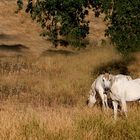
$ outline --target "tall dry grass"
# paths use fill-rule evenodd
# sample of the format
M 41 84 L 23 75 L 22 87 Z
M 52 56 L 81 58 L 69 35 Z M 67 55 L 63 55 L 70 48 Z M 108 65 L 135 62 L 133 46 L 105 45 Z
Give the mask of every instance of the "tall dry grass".
M 97 68 L 107 63 L 120 60 L 121 58 L 115 50 L 111 47 L 100 47 L 98 48 L 75 52 L 65 53 L 66 52 L 60 53 L 60 49 L 53 54 L 49 55 L 44 55 L 38 58 L 30 56 L 20 57 L 22 56 L 10 57 L 0 57 L 0 77 L 1 75 L 0 87 L 0 139 L 5 140 L 70 140 L 81 140 L 92 139 L 90 140 L 119 139 L 139 139 L 140 122 L 139 117 L 140 110 L 136 104 L 129 107 L 128 120 L 121 116 L 120 115 L 118 121 L 114 122 L 112 118 L 112 109 L 110 109 L 108 113 L 102 113 L 100 105 L 96 105 L 94 108 L 90 109 L 85 104 L 91 84 L 98 73 L 93 73 Z
M 90 33 L 88 36 L 92 49 L 88 49 L 83 51 L 74 52 L 66 50 L 45 51 L 51 44 L 37 35 L 41 29 L 30 19 L 30 15 L 24 14 L 24 10 L 18 14 L 15 14 L 16 6 L 16 0 L 0 0 L 0 16 L 1 24 L 0 22 L 1 36 L 5 38 L 0 40 L 0 44 L 12 45 L 20 44 L 29 48 L 28 52 L 23 51 L 20 53 L 13 51 L 0 51 L 0 78 L 1 76 L 0 85 L 0 140 L 87 140 L 95 140 L 93 139 L 102 140 L 109 139 L 136 140 L 140 139 L 140 122 L 139 118 L 140 110 L 136 104 L 128 106 L 129 111 L 127 120 L 119 114 L 118 120 L 115 123 L 112 118 L 112 109 L 110 109 L 108 113 L 102 113 L 100 105 L 97 105 L 89 110 L 85 103 L 88 96 L 88 92 L 92 82 L 99 73 L 101 71 L 110 63 L 109 68 L 115 68 L 117 67 L 111 64 L 121 62 L 121 56 L 111 47 L 97 47 L 101 44 L 106 45 L 104 34 L 105 24 L 102 22 L 103 18 L 94 18 L 90 13 L 88 18 L 91 20 L 90 27 Z M 137 67 L 139 66 L 139 56 L 136 62 L 129 65 L 128 70 L 136 75 L 140 75 Z M 28 53 L 29 56 L 22 56 Z
M 135 106 L 129 107 L 129 117 L 127 120 L 123 117 L 120 116 L 116 122 L 112 119 L 111 109 L 108 114 L 106 113 L 103 114 L 100 109 L 101 108 L 95 107 L 92 109 L 85 107 L 76 107 L 66 108 L 58 106 L 57 108 L 45 107 L 34 108 L 29 106 L 19 105 L 12 105 L 9 101 L 10 105 L 7 104 L 3 106 L 3 110 L 1 110 L 0 121 L 1 122 L 0 129 L 0 139 L 21 140 L 27 139 L 28 140 L 47 140 L 45 139 L 52 140 L 87 140 L 85 139 L 94 140 L 102 140 L 106 139 L 113 140 L 111 139 L 119 140 L 117 139 L 125 140 L 131 139 L 136 140 L 140 138 L 139 129 L 140 131 L 140 121 L 139 117 L 140 109 Z
M 43 56 L 36 58 L 31 56 L 21 57 L 23 56 L 13 57 L 6 57 L 0 59 L 0 70 L 1 80 L 0 85 L 1 99 L 13 98 L 17 98 L 21 102 L 30 103 L 34 105 L 48 105 L 52 106 L 56 104 L 67 106 L 71 106 L 82 103 L 87 95 L 88 90 L 96 75 L 92 72 L 101 65 L 102 65 L 111 61 L 115 61 L 120 59 L 120 56 L 115 52 L 113 48 L 110 47 L 108 52 L 108 48 L 101 48 L 103 47 L 92 50 L 88 50 L 75 53 L 64 55 L 66 54 L 59 54 L 59 50 L 52 56 Z

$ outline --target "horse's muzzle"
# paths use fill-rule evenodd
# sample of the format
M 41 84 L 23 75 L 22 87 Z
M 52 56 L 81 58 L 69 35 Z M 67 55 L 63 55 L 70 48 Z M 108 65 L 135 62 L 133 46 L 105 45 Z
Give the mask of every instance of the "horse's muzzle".
M 105 91 L 109 91 L 110 89 L 109 88 L 105 88 Z

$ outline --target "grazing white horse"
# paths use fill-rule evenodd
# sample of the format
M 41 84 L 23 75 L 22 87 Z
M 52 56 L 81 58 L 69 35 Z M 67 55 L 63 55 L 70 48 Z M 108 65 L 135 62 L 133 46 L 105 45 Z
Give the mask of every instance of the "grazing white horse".
M 103 84 L 103 80 L 104 74 L 102 74 L 98 76 L 93 83 L 89 92 L 90 96 L 89 94 L 88 102 L 88 106 L 91 107 L 96 103 L 96 98 L 95 97 L 96 93 L 98 93 L 102 101 L 103 109 L 107 108 L 108 110 L 107 95 L 105 93 L 104 85 Z
M 124 78 L 118 79 L 120 78 L 116 78 L 116 79 L 111 80 L 110 89 L 110 96 L 112 100 L 114 111 L 114 118 L 116 121 L 117 117 L 118 103 L 121 103 L 121 108 L 127 118 L 127 107 L 126 102 L 129 101 L 133 101 L 140 100 L 140 79 L 130 80 L 129 81 Z M 105 84 L 106 86 L 106 83 Z
M 117 78 L 121 78 L 122 77 L 128 79 L 126 80 L 130 80 L 131 78 L 130 76 L 122 75 L 121 74 L 117 75 L 112 75 L 108 73 L 104 73 L 106 74 L 102 74 L 97 77 L 93 83 L 89 92 L 90 96 L 89 94 L 88 102 L 88 106 L 91 107 L 96 103 L 96 99 L 95 97 L 96 93 L 98 93 L 101 99 L 103 107 L 103 110 L 107 109 L 108 110 L 107 94 L 106 93 L 110 86 L 111 79 L 115 77 Z M 105 84 L 107 85 L 104 85 Z

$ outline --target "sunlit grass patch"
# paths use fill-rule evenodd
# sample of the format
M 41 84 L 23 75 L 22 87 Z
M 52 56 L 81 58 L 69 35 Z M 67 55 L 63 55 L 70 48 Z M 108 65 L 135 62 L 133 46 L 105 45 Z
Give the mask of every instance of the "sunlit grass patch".
M 103 113 L 100 104 L 96 104 L 93 108 L 88 108 L 86 105 L 89 90 L 92 83 L 98 74 L 92 72 L 107 64 L 111 64 L 112 62 L 117 62 L 121 61 L 121 57 L 113 48 L 101 47 L 93 50 L 88 49 L 84 51 L 80 50 L 76 55 L 65 55 L 61 54 L 48 56 L 42 56 L 39 58 L 35 58 L 31 56 L 23 57 L 11 57 L 0 58 L 0 74 L 1 78 L 0 85 L 0 102 L 1 106 L 0 111 L 0 120 L 1 124 L 0 129 L 0 139 L 9 139 L 13 140 L 28 139 L 47 140 L 45 139 L 60 140 L 76 140 L 95 139 L 99 140 L 110 139 L 139 139 L 139 110 L 138 106 L 128 106 L 128 119 L 126 119 L 118 113 L 118 120 L 114 123 L 112 110 L 110 107 L 109 112 Z

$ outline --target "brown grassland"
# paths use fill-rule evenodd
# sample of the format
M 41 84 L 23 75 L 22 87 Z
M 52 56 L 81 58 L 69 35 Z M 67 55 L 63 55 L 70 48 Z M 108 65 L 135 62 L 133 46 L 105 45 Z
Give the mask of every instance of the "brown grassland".
M 101 22 L 101 18 L 93 20 L 90 25 L 90 33 L 88 37 L 90 44 L 86 49 L 79 50 L 59 47 L 56 49 L 51 49 L 51 44 L 47 41 L 38 36 L 40 29 L 38 25 L 29 18 L 24 12 L 20 12 L 18 15 L 13 12 L 16 8 L 16 4 L 14 0 L 0 0 L 0 21 L 1 19 L 0 28 L 0 78 L 1 76 L 0 85 L 0 140 L 107 140 L 140 140 L 140 108 L 138 104 L 134 103 L 128 105 L 128 118 L 123 117 L 120 112 L 117 122 L 115 122 L 112 117 L 112 109 L 103 113 L 99 102 L 92 108 L 88 108 L 86 105 L 86 101 L 88 96 L 88 92 L 92 83 L 97 75 L 105 70 L 106 67 L 114 73 L 118 73 L 122 71 L 129 73 L 135 78 L 140 76 L 139 66 L 140 66 L 139 52 L 132 54 L 135 59 L 129 63 L 122 60 L 122 56 L 117 52 L 113 46 L 108 43 L 101 43 L 104 38 L 103 33 L 105 26 L 103 22 Z

